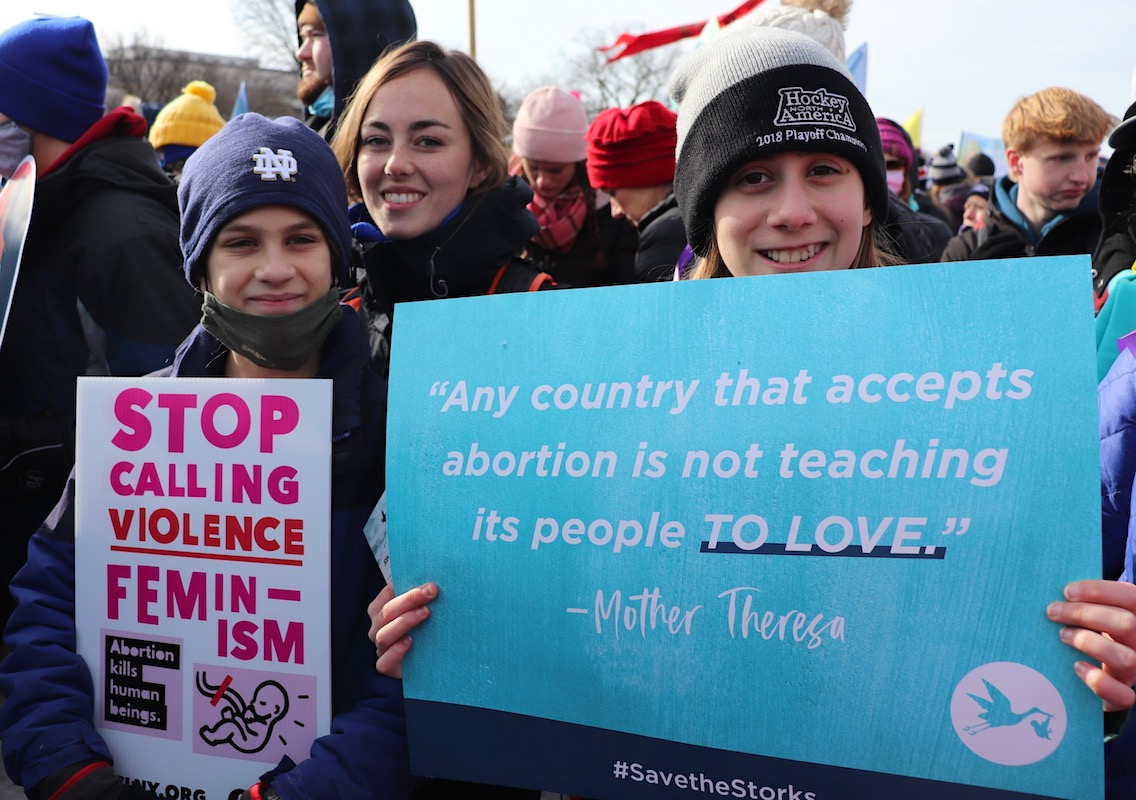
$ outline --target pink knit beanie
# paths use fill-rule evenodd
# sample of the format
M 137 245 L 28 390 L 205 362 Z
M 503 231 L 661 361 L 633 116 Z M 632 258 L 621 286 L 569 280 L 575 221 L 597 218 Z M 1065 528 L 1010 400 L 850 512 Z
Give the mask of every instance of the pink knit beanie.
M 587 118 L 582 104 L 578 98 L 565 91 L 553 86 L 546 86 L 535 90 L 525 98 L 518 112 L 513 128 L 513 150 L 521 158 L 558 163 L 575 163 L 585 160 L 585 143 L 584 136 L 588 126 Z
M 914 161 L 914 152 L 907 136 L 898 123 L 888 118 L 878 117 L 877 123 L 885 156 L 891 156 L 904 162 L 906 170 L 911 171 Z

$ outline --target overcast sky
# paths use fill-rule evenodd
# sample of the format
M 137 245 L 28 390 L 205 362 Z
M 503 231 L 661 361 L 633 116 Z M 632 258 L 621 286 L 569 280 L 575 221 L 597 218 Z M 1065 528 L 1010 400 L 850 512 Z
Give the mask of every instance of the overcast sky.
M 942 3 L 893 0 L 853 0 L 846 40 L 849 54 L 866 41 L 869 49 L 868 98 L 876 114 L 902 120 L 924 107 L 923 145 L 926 151 L 957 140 L 962 130 L 998 137 L 1005 111 L 1019 97 L 1050 85 L 1064 85 L 1086 93 L 1119 118 L 1131 102 L 1136 50 L 1131 44 L 1136 25 L 1136 2 L 1129 0 L 952 0 Z M 494 80 L 518 89 L 535 86 L 537 81 L 555 79 L 557 66 L 578 49 L 581 29 L 651 30 L 693 22 L 731 10 L 739 0 L 476 0 L 478 60 Z M 229 0 L 197 0 L 190 4 L 142 0 L 4 0 L 0 13 L 0 27 L 7 27 L 36 13 L 81 14 L 93 20 L 101 37 L 145 29 L 176 49 L 242 55 L 246 45 L 230 21 Z M 412 0 L 419 23 L 419 37 L 468 51 L 468 0 Z

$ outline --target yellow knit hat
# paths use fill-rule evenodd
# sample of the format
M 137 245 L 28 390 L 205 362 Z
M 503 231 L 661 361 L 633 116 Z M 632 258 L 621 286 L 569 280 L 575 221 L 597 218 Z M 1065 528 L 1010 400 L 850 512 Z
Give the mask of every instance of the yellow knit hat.
M 181 95 L 166 105 L 157 115 L 149 133 L 149 141 L 156 150 L 171 144 L 197 148 L 221 129 L 225 122 L 214 104 L 216 89 L 205 81 L 193 81 L 185 86 Z

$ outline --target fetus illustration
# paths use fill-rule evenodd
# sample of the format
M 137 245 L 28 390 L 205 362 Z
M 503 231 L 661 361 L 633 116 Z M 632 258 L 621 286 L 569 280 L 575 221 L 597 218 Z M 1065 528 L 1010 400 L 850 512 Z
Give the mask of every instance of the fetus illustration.
M 248 703 L 230 684 L 228 678 L 217 685 L 210 684 L 204 671 L 196 673 L 197 690 L 203 695 L 210 698 L 212 706 L 220 706 L 220 718 L 213 726 L 203 725 L 199 731 L 200 738 L 211 746 L 217 747 L 226 744 L 243 753 L 256 753 L 265 748 L 271 740 L 274 726 L 287 715 L 289 704 L 288 694 L 282 685 L 273 679 L 259 683 Z

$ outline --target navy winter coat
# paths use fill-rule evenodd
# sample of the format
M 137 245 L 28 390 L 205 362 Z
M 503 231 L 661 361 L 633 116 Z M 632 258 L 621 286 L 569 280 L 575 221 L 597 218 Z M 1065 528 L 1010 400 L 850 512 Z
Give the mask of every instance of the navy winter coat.
M 333 380 L 332 441 L 331 577 L 332 732 L 314 741 L 310 757 L 299 764 L 279 767 L 271 782 L 282 798 L 405 798 L 412 794 L 400 683 L 375 672 L 375 651 L 368 637 L 367 606 L 382 586 L 382 576 L 363 534 L 363 526 L 383 490 L 385 462 L 385 385 L 369 368 L 369 347 L 359 319 L 347 308 L 323 346 L 318 377 Z M 59 769 L 93 758 L 110 760 L 110 753 L 93 723 L 93 689 L 90 671 L 75 651 L 74 473 L 59 504 L 30 543 L 28 561 L 11 585 L 18 602 L 4 636 L 11 653 L 0 665 L 0 691 L 8 698 L 0 708 L 0 730 L 5 766 L 11 778 L 29 789 Z M 191 377 L 219 376 L 224 364 L 220 343 L 199 326 L 179 349 L 168 375 Z M 249 774 L 249 785 L 260 776 Z

